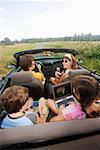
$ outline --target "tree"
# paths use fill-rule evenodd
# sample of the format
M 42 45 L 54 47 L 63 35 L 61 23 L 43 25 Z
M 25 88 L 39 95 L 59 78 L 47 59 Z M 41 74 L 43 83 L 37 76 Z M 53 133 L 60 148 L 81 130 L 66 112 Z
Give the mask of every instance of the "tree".
M 12 45 L 14 43 L 7 37 L 5 37 L 4 40 L 1 41 L 1 44 L 8 45 Z

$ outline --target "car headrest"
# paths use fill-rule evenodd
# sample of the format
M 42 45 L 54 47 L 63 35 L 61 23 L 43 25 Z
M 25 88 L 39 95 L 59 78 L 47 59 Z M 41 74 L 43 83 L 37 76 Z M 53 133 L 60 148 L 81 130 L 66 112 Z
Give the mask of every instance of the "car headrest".
M 37 100 L 42 96 L 43 96 L 44 91 L 44 87 L 42 83 L 39 79 L 35 78 L 33 78 L 32 74 L 29 72 L 21 71 L 16 73 L 15 73 L 12 78 L 11 81 L 10 85 L 12 86 L 13 85 L 21 85 L 27 87 L 29 90 L 29 96 L 33 97 L 35 99 L 33 100 Z
M 69 73 L 69 77 L 72 78 L 75 76 L 80 75 L 89 75 L 90 73 L 88 70 L 84 69 L 77 69 L 75 70 L 70 70 Z
M 64 76 L 66 77 L 61 81 L 64 82 L 70 80 L 74 77 L 78 75 L 90 75 L 90 72 L 88 70 L 84 69 L 78 69 L 74 70 L 70 70 L 68 74 L 69 76 L 70 77 L 66 76 L 68 77 Z

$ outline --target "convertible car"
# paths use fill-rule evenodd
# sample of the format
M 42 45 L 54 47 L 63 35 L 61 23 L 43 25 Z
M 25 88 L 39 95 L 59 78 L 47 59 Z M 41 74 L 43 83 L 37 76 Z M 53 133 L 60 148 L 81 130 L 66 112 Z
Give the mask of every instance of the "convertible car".
M 0 149 L 35 149 L 41 150 L 48 149 L 46 150 L 55 149 L 53 150 L 60 149 L 65 149 L 63 150 L 70 149 L 80 149 L 80 150 L 84 149 L 89 150 L 89 149 L 94 150 L 99 150 L 100 148 L 100 116 L 98 116 L 94 118 L 89 118 L 82 120 L 61 121 L 59 122 L 47 122 L 43 124 L 40 124 L 29 126 L 7 129 L 0 129 Z M 77 75 L 83 74 L 86 75 L 93 76 L 100 84 L 100 75 L 99 75 L 94 72 L 83 67 L 80 63 L 79 57 L 80 55 L 78 51 L 73 49 L 59 48 L 60 49 L 54 48 L 45 48 L 41 49 L 37 49 L 22 51 L 14 54 L 14 56 L 16 60 L 16 64 L 8 64 L 10 65 L 8 66 L 13 68 L 11 72 L 1 79 L 0 84 L 0 95 L 7 87 L 11 86 L 11 80 L 13 75 L 21 70 L 19 63 L 20 59 L 22 56 L 27 54 L 31 55 L 35 58 L 36 64 L 35 72 L 36 71 L 41 71 L 43 72 L 45 77 L 46 77 L 46 83 L 50 82 L 49 81 L 49 78 L 54 75 L 54 70 L 58 67 L 62 68 L 61 62 L 63 57 L 65 53 L 70 53 L 77 57 L 79 61 L 77 63 L 79 69 L 74 71 L 71 71 L 69 75 L 70 79 Z M 52 91 L 48 91 L 48 87 L 46 85 L 45 87 L 39 83 L 34 79 L 32 82 L 34 86 L 27 88 L 30 88 L 30 93 L 37 99 L 45 95 L 47 97 L 45 98 L 52 97 Z M 20 76 L 20 81 L 17 80 L 17 83 L 27 87 L 26 82 L 30 82 L 31 84 L 30 77 L 25 78 L 27 77 Z M 0 120 L 1 122 L 4 114 L 5 116 L 5 112 L 1 106 L 0 107 Z M 67 82 L 66 78 L 65 80 L 61 82 Z M 25 79 L 25 81 L 22 80 Z

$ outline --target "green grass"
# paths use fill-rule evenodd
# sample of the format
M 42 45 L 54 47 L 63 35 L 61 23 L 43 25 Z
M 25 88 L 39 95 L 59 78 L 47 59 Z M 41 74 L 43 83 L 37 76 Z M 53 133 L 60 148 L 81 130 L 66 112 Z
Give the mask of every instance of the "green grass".
M 38 42 L 31 44 L 18 44 L 12 45 L 0 46 L 0 76 L 3 76 L 7 74 L 7 73 L 11 70 L 7 69 L 6 65 L 10 62 L 14 61 L 13 54 L 20 51 L 33 49 L 36 48 L 51 48 L 49 47 L 54 48 L 70 48 L 77 49 L 82 55 L 83 53 L 84 65 L 85 66 L 90 69 L 93 70 L 97 70 L 97 71 L 100 75 L 100 63 L 99 61 L 100 55 L 99 57 L 100 51 L 100 42 L 74 42 L 70 41 L 72 42 L 65 41 L 61 42 L 60 41 L 58 42 Z M 93 54 L 98 53 L 98 58 L 99 56 L 98 60 L 97 58 L 91 58 L 91 55 L 95 55 Z

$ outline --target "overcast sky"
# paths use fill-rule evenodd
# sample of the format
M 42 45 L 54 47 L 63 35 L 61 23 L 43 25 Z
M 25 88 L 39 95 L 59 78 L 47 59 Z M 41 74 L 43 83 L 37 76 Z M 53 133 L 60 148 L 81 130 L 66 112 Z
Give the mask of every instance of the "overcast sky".
M 13 0 L 0 0 L 0 40 L 1 40 L 6 37 L 8 37 L 12 40 L 20 40 L 24 38 L 39 38 L 54 37 L 58 37 L 71 36 L 75 34 L 79 34 L 83 33 L 86 34 L 90 33 L 96 35 L 94 34 L 99 34 L 100 36 L 100 0 L 43 0 Z

